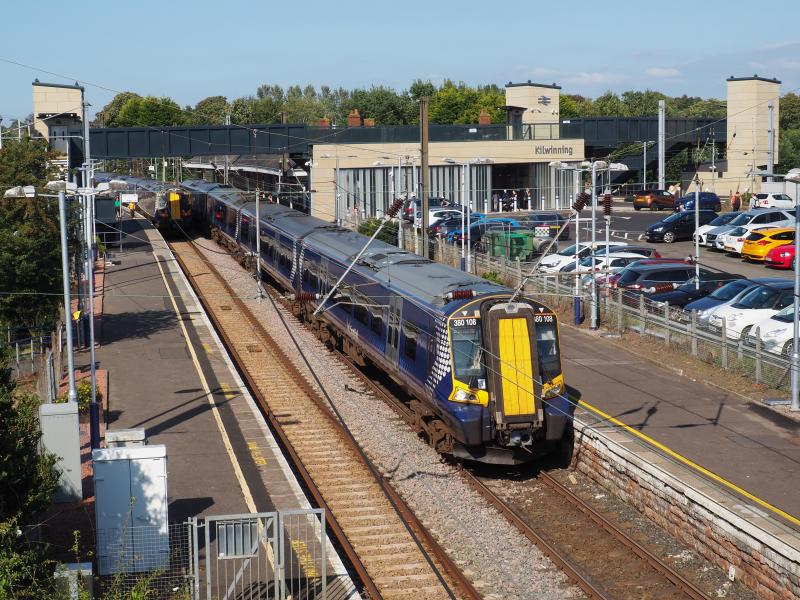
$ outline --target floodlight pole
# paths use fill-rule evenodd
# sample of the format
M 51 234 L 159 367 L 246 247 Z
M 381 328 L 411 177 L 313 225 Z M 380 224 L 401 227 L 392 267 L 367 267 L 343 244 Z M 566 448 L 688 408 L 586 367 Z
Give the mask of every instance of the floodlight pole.
M 598 329 L 599 322 L 597 295 L 598 290 L 596 277 L 594 277 L 596 265 L 596 211 L 597 207 L 596 188 L 597 162 L 593 160 L 591 170 L 591 267 L 592 276 L 591 283 L 590 313 L 590 329 Z
M 71 402 L 77 402 L 77 397 L 74 368 L 74 347 L 72 325 L 72 316 L 70 290 L 68 245 L 67 242 L 67 226 L 66 203 L 65 193 L 63 191 L 58 193 L 58 198 L 60 222 L 60 232 L 62 263 L 62 272 L 64 307 L 66 326 L 67 359 L 68 365 L 68 380 L 69 384 L 68 399 Z
M 791 400 L 790 411 L 800 411 L 800 318 L 798 314 L 800 308 L 800 260 L 797 259 L 800 255 L 800 197 L 798 193 L 800 189 L 800 181 L 795 181 L 795 232 L 794 243 L 795 255 L 793 260 L 794 282 L 793 340 L 791 363 Z
M 694 218 L 695 222 L 695 233 L 694 237 L 695 253 L 694 257 L 695 263 L 695 288 L 698 292 L 700 288 L 699 271 L 699 236 L 697 232 L 699 228 L 699 215 L 700 199 L 699 190 L 701 182 L 700 183 L 699 175 L 696 175 L 695 182 L 696 189 L 695 190 Z

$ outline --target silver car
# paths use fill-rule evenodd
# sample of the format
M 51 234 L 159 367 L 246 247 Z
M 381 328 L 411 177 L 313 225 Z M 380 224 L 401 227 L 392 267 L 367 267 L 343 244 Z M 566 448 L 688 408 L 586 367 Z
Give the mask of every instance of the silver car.
M 763 227 L 780 227 L 789 226 L 794 223 L 794 216 L 788 210 L 772 209 L 764 210 L 752 210 L 741 213 L 727 224 L 710 230 L 705 233 L 706 245 L 719 250 L 724 250 L 724 244 L 720 244 L 720 237 L 725 235 L 735 228 L 754 224 Z

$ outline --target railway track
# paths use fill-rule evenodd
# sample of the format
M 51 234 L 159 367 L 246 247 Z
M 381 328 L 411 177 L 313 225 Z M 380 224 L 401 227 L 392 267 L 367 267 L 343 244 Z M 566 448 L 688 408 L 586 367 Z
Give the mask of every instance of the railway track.
M 462 469 L 462 474 L 469 484 L 512 523 L 523 535 L 543 551 L 590 598 L 606 600 L 626 598 L 637 599 L 644 598 L 710 600 L 709 596 L 684 576 L 663 561 L 545 471 L 526 483 L 536 495 L 535 504 L 542 509 L 542 515 L 534 515 L 520 502 L 521 498 L 504 498 L 498 490 L 508 484 L 508 479 L 487 480 L 466 469 Z M 389 387 L 354 364 L 345 354 L 337 353 L 341 360 L 349 365 L 360 380 L 393 408 L 405 420 L 413 427 L 413 414 Z M 515 489 L 511 495 L 518 496 L 519 489 Z
M 215 269 L 200 255 L 191 242 L 172 242 L 170 246 L 228 349 L 236 361 L 250 390 L 260 405 L 317 505 L 325 507 L 330 528 L 364 586 L 364 594 L 373 599 L 427 598 L 434 599 L 456 598 L 475 599 L 482 597 L 417 519 L 411 510 L 371 464 L 351 435 L 321 397 L 280 349 L 289 342 L 287 333 L 279 341 L 263 328 Z

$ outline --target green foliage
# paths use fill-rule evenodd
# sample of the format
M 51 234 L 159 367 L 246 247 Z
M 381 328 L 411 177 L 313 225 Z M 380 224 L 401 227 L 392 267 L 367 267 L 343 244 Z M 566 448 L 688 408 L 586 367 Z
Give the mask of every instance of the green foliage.
M 681 181 L 681 175 L 689 160 L 689 149 L 683 149 L 672 157 L 667 160 L 665 164 L 665 182 L 668 184 Z
M 131 92 L 120 92 L 114 96 L 112 100 L 98 112 L 95 119 L 92 123 L 93 126 L 116 127 L 121 126 L 118 119 L 121 108 L 130 100 L 136 98 L 141 99 L 141 95 Z
M 55 589 L 53 574 L 56 564 L 46 557 L 40 545 L 28 545 L 20 534 L 19 523 L 17 519 L 0 520 L 0 598 L 13 598 L 19 600 L 50 600 L 57 597 Z
M 793 93 L 788 93 L 780 98 L 779 109 L 779 129 L 786 131 L 796 129 L 800 129 L 800 95 Z
M 187 116 L 178 104 L 166 97 L 158 98 L 153 96 L 141 97 L 136 96 L 128 99 L 121 107 L 116 119 L 118 125 L 124 127 L 163 126 L 180 125 L 186 122 Z
M 779 173 L 787 173 L 790 169 L 800 167 L 800 127 L 780 132 L 779 147 L 779 157 L 780 163 L 777 169 Z
M 377 123 L 383 125 L 405 125 L 414 122 L 418 117 L 418 104 L 405 92 L 399 94 L 392 89 L 380 86 L 367 89 L 357 89 L 353 91 L 350 97 L 343 105 L 347 112 L 352 108 L 358 109 L 360 114 L 363 118 L 374 118 Z
M 476 88 L 468 86 L 462 82 L 458 84 L 448 80 L 436 92 L 431 99 L 429 109 L 429 118 L 432 123 L 453 124 L 465 124 L 476 123 L 481 109 L 487 109 L 494 123 L 504 123 L 506 118 L 502 107 L 506 104 L 504 93 L 496 86 L 480 86 Z
M 77 400 L 80 413 L 87 413 L 91 402 L 91 381 L 86 378 L 77 382 L 76 386 Z M 54 401 L 57 403 L 64 403 L 68 401 L 69 392 L 68 391 Z M 97 389 L 96 393 L 98 404 L 102 401 L 103 396 L 99 389 Z
M 0 263 L 3 267 L 0 271 L 0 289 L 14 291 L 18 293 L 0 296 L 0 322 L 35 329 L 57 320 L 62 285 L 60 240 L 57 201 L 52 198 L 34 198 L 30 199 L 0 199 Z
M 378 235 L 376 239 L 380 240 L 393 245 L 397 244 L 398 234 L 398 226 L 396 221 L 388 221 Z M 366 236 L 372 236 L 383 221 L 382 219 L 372 218 L 361 222 L 358 227 L 358 232 Z
M 12 139 L 5 139 L 0 154 L 0 189 L 19 185 L 36 185 L 42 183 L 48 175 L 48 168 L 47 161 L 49 157 L 45 140 L 25 137 L 20 140 Z
M 493 271 L 485 272 L 480 276 L 493 283 L 500 285 L 506 285 L 501 275 L 497 272 Z
M 230 110 L 226 97 L 222 96 L 212 96 L 199 101 L 191 112 L 189 119 L 190 124 L 207 125 L 223 125 L 225 122 L 225 117 L 229 114 Z

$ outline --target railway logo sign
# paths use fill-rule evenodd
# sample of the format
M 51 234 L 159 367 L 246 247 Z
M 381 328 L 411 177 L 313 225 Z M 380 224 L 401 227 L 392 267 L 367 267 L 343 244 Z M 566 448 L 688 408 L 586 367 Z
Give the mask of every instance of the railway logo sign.
M 547 96 L 542 95 L 538 97 L 538 104 L 541 105 L 546 106 L 550 105 L 552 100 L 551 98 Z

